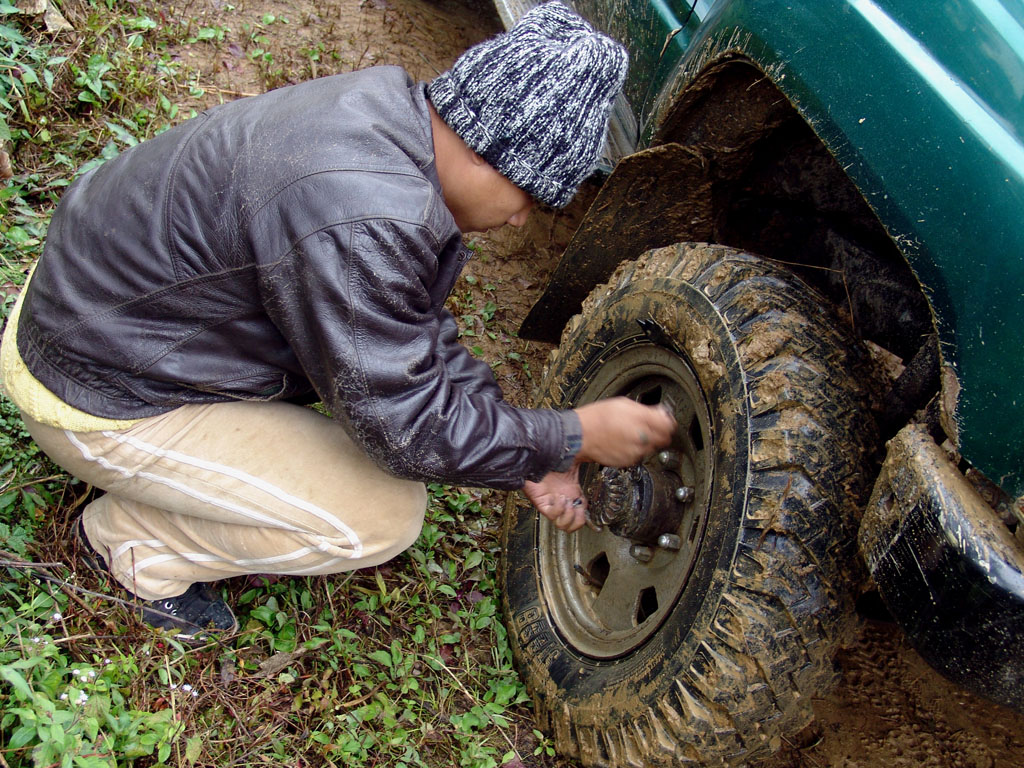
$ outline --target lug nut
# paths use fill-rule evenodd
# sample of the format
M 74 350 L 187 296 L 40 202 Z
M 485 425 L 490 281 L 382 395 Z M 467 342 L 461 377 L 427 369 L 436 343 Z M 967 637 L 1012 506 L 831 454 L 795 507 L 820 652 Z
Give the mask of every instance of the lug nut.
M 673 461 L 673 454 L 669 451 L 663 451 L 658 454 L 658 461 L 663 465 L 670 465 Z
M 630 555 L 635 559 L 641 562 L 646 563 L 652 559 L 653 555 L 653 551 L 648 547 L 643 545 L 635 544 L 630 547 Z
M 677 488 L 674 495 L 677 501 L 685 503 L 693 499 L 694 495 L 694 491 L 693 487 L 683 486 L 678 488 Z
M 657 543 L 661 548 L 673 551 L 678 551 L 681 546 L 681 540 L 678 535 L 666 533 L 659 536 Z

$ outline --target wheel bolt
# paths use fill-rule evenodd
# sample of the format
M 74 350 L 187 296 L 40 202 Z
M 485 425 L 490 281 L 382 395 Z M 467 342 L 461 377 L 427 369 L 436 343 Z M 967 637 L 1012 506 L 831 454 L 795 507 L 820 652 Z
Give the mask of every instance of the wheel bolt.
M 603 585 L 603 580 L 596 579 L 595 577 L 582 566 L 578 564 L 574 564 L 573 567 L 576 572 L 581 576 L 586 585 L 595 587 L 599 590 Z
M 658 537 L 658 546 L 665 549 L 673 551 L 678 551 L 681 546 L 681 540 L 678 535 L 666 533 Z
M 658 454 L 658 461 L 663 465 L 670 465 L 673 461 L 673 454 L 669 451 L 663 451 Z
M 653 552 L 650 547 L 644 546 L 645 545 L 633 544 L 630 549 L 630 555 L 637 560 L 645 563 L 650 561 L 653 556 Z
M 674 495 L 677 501 L 685 503 L 693 499 L 694 495 L 694 491 L 693 487 L 683 486 L 677 488 Z

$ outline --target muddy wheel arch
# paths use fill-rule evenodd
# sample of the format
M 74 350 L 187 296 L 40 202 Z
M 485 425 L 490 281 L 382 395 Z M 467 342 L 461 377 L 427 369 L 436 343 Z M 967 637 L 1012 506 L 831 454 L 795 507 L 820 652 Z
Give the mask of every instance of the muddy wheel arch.
M 660 112 L 650 147 L 622 159 L 602 187 L 561 260 L 546 291 L 522 324 L 521 335 L 553 342 L 594 285 L 606 280 L 621 261 L 634 259 L 646 250 L 680 242 L 710 242 L 748 250 L 792 265 L 801 278 L 821 291 L 855 332 L 908 362 L 921 352 L 923 359 L 894 416 L 896 421 L 925 406 L 939 388 L 939 356 L 932 312 L 923 290 L 900 251 L 856 187 L 813 130 L 766 73 L 740 54 L 727 52 L 708 62 Z

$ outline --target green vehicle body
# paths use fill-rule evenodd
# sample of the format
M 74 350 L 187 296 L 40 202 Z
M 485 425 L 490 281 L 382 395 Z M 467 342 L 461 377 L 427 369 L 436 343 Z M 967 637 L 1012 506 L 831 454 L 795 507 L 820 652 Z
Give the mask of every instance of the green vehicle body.
M 1024 494 L 1024 327 L 1024 70 L 1024 4 L 1017 0 L 946 0 L 926 3 L 889 0 L 696 0 L 578 0 L 573 7 L 601 28 L 628 44 L 634 59 L 624 94 L 638 119 L 639 148 L 651 141 L 655 124 L 681 84 L 675 76 L 716 46 L 737 45 L 782 91 L 849 175 L 907 260 L 929 296 L 945 362 L 953 368 L 960 387 L 955 416 L 960 450 L 970 463 L 1015 498 Z
M 678 171 L 703 165 L 702 126 L 744 110 L 744 90 L 753 91 L 766 81 L 834 162 L 829 178 L 864 202 L 888 259 L 896 259 L 925 311 L 919 335 L 928 334 L 935 374 L 926 392 L 933 417 L 925 417 L 922 402 L 904 409 L 878 449 L 885 460 L 861 526 L 860 548 L 884 600 L 923 656 L 947 676 L 996 701 L 1024 710 L 1024 272 L 1024 0 L 568 0 L 579 13 L 630 48 L 631 70 L 611 130 L 610 175 L 521 333 L 553 342 L 583 296 L 610 274 L 618 260 L 678 240 L 695 239 L 685 223 L 661 224 L 675 196 L 687 207 L 701 198 L 686 197 L 690 179 Z M 732 62 L 746 70 L 739 91 L 718 94 L 719 73 Z M 534 3 L 529 0 L 496 0 L 506 26 Z M 635 212 L 646 203 L 628 200 L 637 189 L 649 193 L 653 212 L 648 223 Z M 754 228 L 745 242 L 711 241 L 759 251 Z M 664 179 L 644 186 L 635 180 L 659 174 L 664 159 Z M 646 227 L 662 230 L 638 245 Z M 698 157 L 671 167 L 672 157 Z M 622 228 L 619 240 L 601 233 Z
M 642 101 L 641 114 L 655 112 L 676 63 L 710 36 L 729 35 L 731 29 L 761 30 L 760 39 L 751 40 L 746 49 L 764 71 L 780 72 L 774 79 L 854 181 L 928 291 L 945 360 L 954 367 L 961 389 L 956 411 L 961 452 L 975 466 L 1015 497 L 1024 492 L 1024 327 L 1024 80 L 1024 5 L 1016 0 L 968 0 L 930 3 L 857 0 L 797 2 L 714 2 L 708 14 L 674 36 L 662 57 L 637 64 L 630 95 Z M 686 15 L 678 2 L 662 5 L 658 32 L 667 37 Z M 638 85 L 649 71 L 649 89 Z

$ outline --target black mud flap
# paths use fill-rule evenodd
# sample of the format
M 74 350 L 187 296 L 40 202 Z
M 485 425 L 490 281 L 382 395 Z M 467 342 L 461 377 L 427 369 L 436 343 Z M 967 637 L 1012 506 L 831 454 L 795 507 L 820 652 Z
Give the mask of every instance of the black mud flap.
M 711 239 L 711 196 L 700 192 L 709 185 L 705 161 L 693 150 L 677 144 L 666 144 L 623 157 L 603 185 L 584 221 L 574 235 L 542 296 L 532 308 L 518 332 L 521 337 L 557 343 L 567 321 L 580 310 L 582 302 L 594 287 L 608 279 L 620 262 L 637 258 L 645 251 L 683 241 L 707 241 Z M 685 182 L 690 193 L 685 201 L 680 198 L 678 187 Z
M 891 614 L 902 625 L 914 647 L 934 668 L 964 688 L 1003 705 L 1024 712 L 1024 552 L 1011 534 L 923 428 L 907 426 L 889 443 L 888 454 L 861 525 L 860 544 L 873 577 Z

